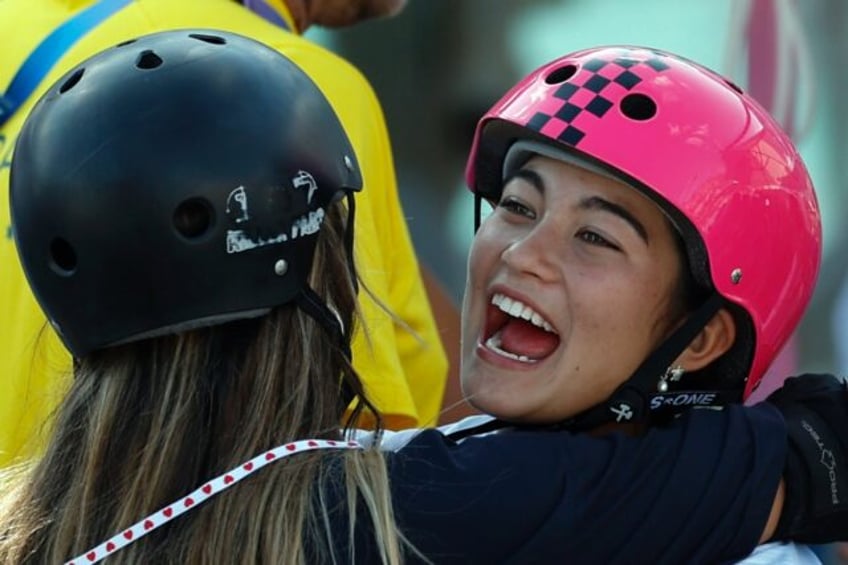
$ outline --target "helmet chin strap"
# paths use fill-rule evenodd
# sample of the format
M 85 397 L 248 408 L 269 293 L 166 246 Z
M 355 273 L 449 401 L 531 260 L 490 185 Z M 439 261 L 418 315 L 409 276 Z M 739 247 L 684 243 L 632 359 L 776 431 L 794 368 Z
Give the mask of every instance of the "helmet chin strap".
M 355 198 L 353 192 L 347 192 L 347 206 L 348 214 L 344 239 L 346 254 L 352 283 L 357 294 L 359 290 L 359 280 L 356 273 L 354 258 L 354 242 Z
M 293 302 L 304 312 L 310 316 L 332 335 L 336 336 L 339 345 L 348 361 L 352 359 L 351 349 L 342 324 L 338 317 L 309 286 L 304 286 Z M 349 384 L 343 378 L 342 383 L 342 394 L 344 406 L 348 406 L 356 396 Z
M 345 328 L 337 312 L 330 308 L 314 290 L 306 284 L 295 298 L 294 303 L 304 312 L 310 316 L 332 335 L 336 336 L 339 346 L 348 360 L 352 362 L 352 353 L 350 345 L 350 329 Z M 354 290 L 358 293 L 358 282 L 353 257 L 354 224 L 355 214 L 355 199 L 352 192 L 347 192 L 347 223 L 345 227 L 344 243 L 348 266 Z M 348 406 L 357 395 L 347 381 L 342 379 L 342 393 L 344 405 Z
M 592 429 L 607 423 L 633 423 L 644 422 L 650 418 L 653 400 L 659 398 L 661 407 L 664 396 L 657 392 L 657 384 L 660 378 L 718 311 L 722 304 L 722 298 L 714 291 L 709 298 L 690 315 L 686 321 L 659 346 L 639 367 L 630 378 L 617 388 L 607 400 L 562 423 L 558 427 L 576 431 L 582 431 Z M 710 393 L 711 404 L 721 405 L 724 394 L 719 391 L 697 391 Z

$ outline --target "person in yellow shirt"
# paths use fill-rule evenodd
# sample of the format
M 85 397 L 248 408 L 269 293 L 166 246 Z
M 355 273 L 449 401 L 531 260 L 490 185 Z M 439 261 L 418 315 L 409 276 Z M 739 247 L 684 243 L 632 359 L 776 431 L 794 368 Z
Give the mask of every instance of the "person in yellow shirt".
M 365 288 L 359 291 L 365 329 L 357 333 L 353 348 L 355 366 L 364 379 L 369 394 L 386 417 L 385 426 L 395 428 L 435 425 L 439 419 L 449 364 L 438 331 L 453 331 L 459 317 L 448 308 L 450 320 L 437 326 L 413 250 L 398 197 L 390 144 L 380 104 L 365 77 L 346 61 L 299 35 L 312 24 L 334 27 L 348 25 L 365 18 L 391 15 L 403 8 L 404 0 L 223 0 L 5 0 L 0 3 L 0 39 L 3 55 L 0 65 L 0 207 L 0 382 L 0 465 L 37 453 L 49 431 L 49 415 L 66 390 L 71 360 L 30 294 L 15 251 L 7 198 L 10 166 L 15 140 L 28 112 L 43 91 L 77 62 L 109 46 L 156 30 L 203 27 L 231 31 L 252 37 L 284 53 L 307 72 L 331 102 L 353 144 L 361 166 L 365 190 L 357 202 L 355 254 Z M 35 84 L 25 99 L 17 100 L 11 89 L 31 67 L 21 71 L 34 51 L 45 44 L 54 50 L 55 61 L 46 67 L 43 77 L 25 77 Z M 435 304 L 438 310 L 445 311 L 444 304 Z

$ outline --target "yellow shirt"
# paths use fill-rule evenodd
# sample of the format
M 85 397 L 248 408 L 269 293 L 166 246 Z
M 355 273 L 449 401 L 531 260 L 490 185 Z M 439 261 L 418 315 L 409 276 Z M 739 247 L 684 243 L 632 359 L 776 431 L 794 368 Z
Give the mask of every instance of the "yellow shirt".
M 0 465 L 37 452 L 49 430 L 44 424 L 65 391 L 71 358 L 47 324 L 27 285 L 14 248 L 8 205 L 9 168 L 13 145 L 25 117 L 42 92 L 79 61 L 121 41 L 155 31 L 178 28 L 218 28 L 252 37 L 285 53 L 310 75 L 333 105 L 353 143 L 363 174 L 364 190 L 357 195 L 356 222 L 356 261 L 365 285 L 402 321 L 398 323 L 362 290 L 359 295 L 369 339 L 361 330 L 354 340 L 354 362 L 372 399 L 386 415 L 389 428 L 434 425 L 440 409 L 447 371 L 447 361 L 428 302 L 398 198 L 390 144 L 381 108 L 368 82 L 349 63 L 313 43 L 269 23 L 231 0 L 136 0 L 94 28 L 68 50 L 21 108 L 0 129 L 0 322 Z M 0 5 L 0 89 L 5 89 L 21 64 L 48 33 L 94 0 L 1 0 Z M 292 25 L 291 15 L 283 10 L 282 15 Z

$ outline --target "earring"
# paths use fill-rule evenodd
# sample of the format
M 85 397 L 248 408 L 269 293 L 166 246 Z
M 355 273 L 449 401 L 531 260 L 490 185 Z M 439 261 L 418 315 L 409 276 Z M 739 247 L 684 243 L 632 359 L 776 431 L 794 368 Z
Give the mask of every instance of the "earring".
M 675 382 L 680 380 L 685 371 L 684 368 L 678 365 L 669 366 L 664 374 L 660 378 L 657 385 L 657 390 L 660 392 L 665 392 L 669 389 L 668 381 Z

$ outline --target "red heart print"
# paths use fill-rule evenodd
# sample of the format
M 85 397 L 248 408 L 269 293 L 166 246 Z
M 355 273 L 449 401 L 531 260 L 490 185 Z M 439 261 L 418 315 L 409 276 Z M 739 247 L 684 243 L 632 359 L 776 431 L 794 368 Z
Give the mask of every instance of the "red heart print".
M 206 484 L 202 489 L 205 494 L 210 494 L 212 490 L 212 486 L 210 484 Z
M 285 446 L 288 451 L 294 451 L 296 448 L 297 447 L 293 444 L 288 444 Z
M 229 474 L 224 477 L 224 482 L 225 484 L 229 484 L 233 482 L 234 480 L 234 478 L 230 475 Z
M 94 561 L 96 557 L 96 553 L 92 551 L 93 552 L 88 553 L 86 557 L 88 558 L 88 560 L 93 562 Z
M 169 518 L 172 516 L 173 511 L 171 507 L 167 507 L 163 512 L 164 515 Z
M 337 442 L 333 440 L 328 440 L 327 443 L 330 446 L 336 446 L 337 444 Z
M 317 442 L 310 440 L 307 445 L 310 447 L 316 447 L 318 446 Z
M 274 460 L 275 456 L 272 452 L 268 452 L 267 454 L 266 452 L 265 459 L 268 461 Z
M 190 507 L 194 504 L 194 500 L 190 497 L 188 498 L 186 498 L 184 504 L 186 508 Z
M 106 548 L 107 552 L 111 552 L 115 550 L 115 544 L 111 542 L 108 542 L 106 546 Z
M 133 538 L 133 534 L 132 530 L 128 530 L 124 532 L 123 535 L 127 540 L 131 540 Z
M 251 471 L 253 468 L 253 464 L 252 462 L 248 462 L 242 467 L 247 471 Z
M 143 525 L 145 530 L 149 530 L 153 528 L 154 526 L 154 524 L 151 520 L 147 519 L 149 520 L 145 520 L 144 525 Z

